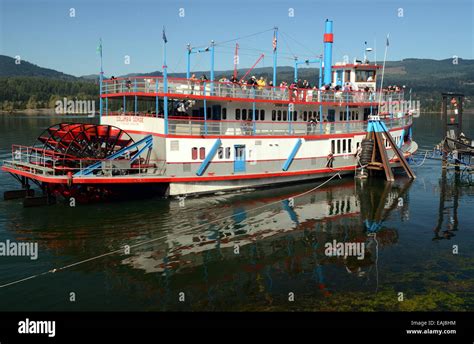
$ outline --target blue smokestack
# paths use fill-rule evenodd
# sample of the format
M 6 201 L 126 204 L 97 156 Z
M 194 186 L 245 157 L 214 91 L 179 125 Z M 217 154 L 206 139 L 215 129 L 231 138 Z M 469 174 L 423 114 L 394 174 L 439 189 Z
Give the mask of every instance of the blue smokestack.
M 325 85 L 331 83 L 332 78 L 331 74 L 332 66 L 332 55 L 333 33 L 333 22 L 327 19 L 325 23 L 324 44 L 324 77 L 323 82 Z

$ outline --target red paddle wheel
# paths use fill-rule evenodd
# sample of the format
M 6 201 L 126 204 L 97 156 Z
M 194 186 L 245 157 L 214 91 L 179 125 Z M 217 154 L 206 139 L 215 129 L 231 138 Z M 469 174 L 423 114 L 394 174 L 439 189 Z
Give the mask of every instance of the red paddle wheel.
M 31 162 L 37 161 L 41 157 L 45 165 L 54 169 L 57 174 L 75 173 L 80 169 L 84 168 L 98 161 L 106 159 L 114 153 L 134 143 L 134 141 L 126 132 L 119 128 L 113 126 L 107 125 L 64 123 L 59 123 L 48 128 L 39 136 L 34 146 L 37 154 L 32 155 Z
M 100 161 L 105 160 L 112 155 L 135 142 L 126 132 L 119 128 L 108 125 L 103 125 L 76 123 L 59 123 L 48 128 L 38 137 L 33 149 L 35 153 L 30 156 L 30 164 L 40 164 L 45 167 L 53 168 L 56 175 L 67 175 L 70 180 L 67 184 L 51 184 L 47 186 L 49 192 L 55 195 L 61 195 L 67 198 L 73 197 L 80 203 L 103 200 L 114 196 L 113 188 L 108 185 L 77 185 L 72 182 L 74 174 Z M 137 152 L 139 148 L 132 149 L 128 154 L 132 156 Z M 132 171 L 121 171 L 122 174 L 134 172 Z M 100 173 L 101 169 L 97 169 L 94 174 Z M 114 160 L 122 160 L 126 157 L 121 157 Z

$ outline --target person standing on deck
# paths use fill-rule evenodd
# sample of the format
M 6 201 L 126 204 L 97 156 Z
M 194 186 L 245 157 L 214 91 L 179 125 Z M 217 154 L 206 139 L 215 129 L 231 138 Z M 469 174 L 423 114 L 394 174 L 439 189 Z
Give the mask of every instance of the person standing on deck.
M 196 74 L 192 74 L 189 80 L 190 80 L 190 94 L 193 94 L 194 92 L 195 85 L 198 80 L 195 75 Z

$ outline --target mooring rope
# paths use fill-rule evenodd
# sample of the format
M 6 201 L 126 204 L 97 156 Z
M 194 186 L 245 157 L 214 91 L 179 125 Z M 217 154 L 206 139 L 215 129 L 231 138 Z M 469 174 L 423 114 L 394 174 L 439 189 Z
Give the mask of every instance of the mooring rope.
M 427 157 L 429 151 L 427 150 L 425 153 L 424 157 L 421 163 L 420 164 L 416 164 L 416 163 L 412 166 L 417 167 L 419 167 L 423 165 Z M 412 156 L 412 160 L 415 161 L 413 158 Z
M 123 252 L 125 248 L 132 249 L 141 246 L 166 238 L 167 235 L 130 245 L 124 245 L 119 249 L 96 256 L 80 261 L 46 271 L 1 285 L 0 284 L 0 289 L 42 276 L 60 271 L 108 256 Z M 257 207 L 242 211 L 238 213 L 213 220 L 191 228 L 181 229 L 186 231 L 195 230 L 213 223 L 220 222 L 249 212 L 258 210 L 281 202 L 281 200 L 271 202 Z M 341 178 L 340 172 L 336 172 L 332 176 L 322 183 L 304 192 L 289 197 L 286 199 L 295 199 L 301 197 L 322 187 L 328 183 L 337 176 Z

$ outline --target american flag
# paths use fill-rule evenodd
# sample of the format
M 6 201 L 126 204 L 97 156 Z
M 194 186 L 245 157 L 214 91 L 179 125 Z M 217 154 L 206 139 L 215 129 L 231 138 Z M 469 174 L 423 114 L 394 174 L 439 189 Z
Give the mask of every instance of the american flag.
M 277 43 L 276 32 L 274 32 L 273 42 L 272 40 L 273 51 L 276 51 L 277 47 Z

